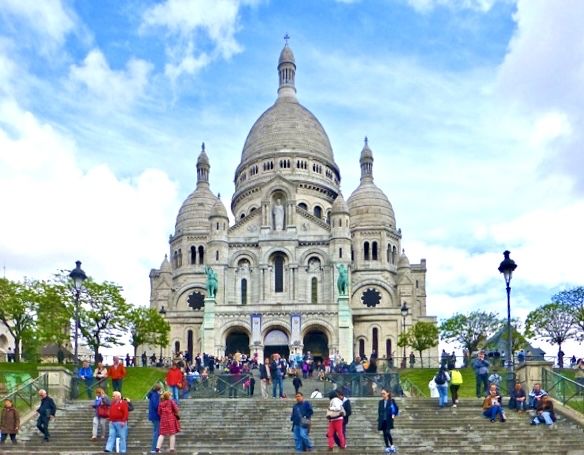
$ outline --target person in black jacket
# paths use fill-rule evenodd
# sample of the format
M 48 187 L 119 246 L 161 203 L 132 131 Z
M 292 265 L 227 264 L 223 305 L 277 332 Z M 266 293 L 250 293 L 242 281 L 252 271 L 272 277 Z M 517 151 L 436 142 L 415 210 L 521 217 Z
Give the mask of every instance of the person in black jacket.
M 44 441 L 48 442 L 50 437 L 49 430 L 49 422 L 51 418 L 55 419 L 56 411 L 56 406 L 52 398 L 50 398 L 45 390 L 41 389 L 38 393 L 39 397 L 41 398 L 41 402 L 37 412 L 39 415 L 37 421 L 37 427 L 44 436 Z
M 343 418 L 343 433 L 345 437 L 345 448 L 347 444 L 347 439 L 346 428 L 349 422 L 349 418 L 352 413 L 351 403 L 348 397 L 345 397 L 343 390 L 339 388 L 336 391 L 336 395 L 342 402 L 343 407 L 345 411 L 345 414 Z M 337 435 L 335 433 L 334 438 L 335 442 L 340 448 L 341 446 L 340 441 Z
M 395 453 L 396 451 L 391 434 L 391 431 L 394 427 L 394 418 L 399 414 L 399 409 L 390 392 L 385 389 L 382 389 L 381 394 L 382 399 L 379 401 L 378 408 L 378 431 L 383 431 L 384 442 L 386 447 L 385 452 L 388 453 Z

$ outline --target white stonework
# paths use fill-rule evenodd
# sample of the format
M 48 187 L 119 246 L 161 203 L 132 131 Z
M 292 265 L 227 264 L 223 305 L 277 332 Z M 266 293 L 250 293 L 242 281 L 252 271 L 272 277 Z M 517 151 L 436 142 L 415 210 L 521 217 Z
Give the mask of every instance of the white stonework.
M 317 118 L 297 101 L 294 82 L 296 67 L 292 51 L 287 44 L 282 51 L 278 66 L 280 85 L 276 101 L 254 124 L 244 144 L 240 163 L 235 172 L 235 189 L 231 204 L 236 224 L 230 225 L 225 206 L 209 189 L 210 161 L 203 146 L 197 162 L 197 185 L 179 210 L 174 234 L 170 236 L 170 261 L 166 256 L 159 269 L 151 270 L 151 306 L 160 310 L 163 306 L 171 326 L 171 345 L 163 353 L 167 356 L 176 350 L 207 353 L 221 356 L 239 350 L 262 356 L 275 352 L 283 354 L 310 350 L 317 358 L 339 353 L 347 360 L 362 349 L 368 356 L 374 348 L 381 359 L 391 352 L 396 356 L 402 355 L 396 341 L 403 325 L 400 309 L 404 302 L 410 309 L 407 326 L 421 320 L 435 322 L 435 318 L 426 315 L 426 260 L 411 265 L 402 248 L 402 231 L 396 227 L 395 214 L 387 196 L 373 182 L 373 154 L 366 141 L 360 156 L 361 183 L 346 202 L 340 191 L 341 176 L 327 135 Z M 348 266 L 350 282 L 348 296 L 340 296 L 337 287 L 337 263 Z M 211 267 L 218 276 L 218 289 L 214 299 L 207 298 L 205 266 Z

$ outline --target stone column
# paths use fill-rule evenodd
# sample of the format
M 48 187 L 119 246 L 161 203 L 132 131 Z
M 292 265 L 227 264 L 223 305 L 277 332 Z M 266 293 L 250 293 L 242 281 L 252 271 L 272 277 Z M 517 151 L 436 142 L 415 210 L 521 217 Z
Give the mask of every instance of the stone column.
M 353 359 L 353 325 L 351 308 L 350 308 L 348 296 L 338 296 L 338 324 L 339 328 L 338 339 L 338 351 L 344 359 Z
M 519 365 L 516 369 L 516 380 L 520 382 L 524 387 L 527 394 L 532 390 L 535 383 L 542 383 L 543 378 L 542 375 L 542 369 L 547 369 L 551 370 L 553 366 L 553 362 L 533 360 L 534 361 L 527 361 Z
M 201 329 L 201 335 L 203 352 L 210 354 L 215 352 L 216 343 L 215 336 L 215 312 L 216 298 L 205 298 L 203 321 Z
M 69 399 L 72 379 L 72 372 L 63 366 L 39 366 L 38 369 L 39 376 L 47 373 L 48 379 L 48 383 L 47 392 L 53 399 L 58 406 L 63 405 L 65 401 Z

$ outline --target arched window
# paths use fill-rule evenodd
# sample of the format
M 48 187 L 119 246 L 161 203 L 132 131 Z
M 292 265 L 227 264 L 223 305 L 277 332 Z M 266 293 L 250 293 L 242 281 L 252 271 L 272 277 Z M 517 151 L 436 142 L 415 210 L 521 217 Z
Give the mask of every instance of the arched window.
M 392 251 L 392 256 L 391 260 L 392 264 L 395 264 L 396 262 L 396 248 L 397 247 L 393 246 Z
M 191 246 L 190 251 L 190 264 L 192 265 L 196 264 L 196 248 L 195 246 Z
M 282 255 L 279 254 L 275 256 L 274 261 L 275 285 L 275 292 L 278 293 L 284 292 L 284 282 L 283 284 L 284 278 L 284 259 Z
M 178 267 L 182 267 L 182 249 L 179 249 L 178 252 Z
M 246 213 L 241 213 L 240 218 L 240 219 L 244 219 L 246 215 L 244 214 Z
M 329 210 L 326 214 L 326 220 L 327 224 L 331 225 L 331 213 Z
M 219 252 L 220 251 L 216 250 L 216 261 L 220 260 L 219 259 Z
M 204 248 L 203 246 L 199 246 L 198 249 L 199 260 L 199 264 L 202 265 L 204 262 Z
M 188 330 L 187 333 L 187 350 L 192 360 L 194 358 L 193 355 L 193 350 L 194 346 L 193 339 L 193 332 L 192 330 Z
M 369 260 L 370 258 L 369 246 L 369 242 L 365 242 L 364 245 L 364 260 Z
M 352 247 L 351 250 L 351 261 L 354 261 L 354 251 Z
M 417 279 L 415 282 L 415 288 L 418 289 L 419 287 L 419 282 Z
M 343 256 L 343 249 L 341 248 L 339 248 L 339 258 L 342 258 Z
M 391 263 L 391 246 L 392 245 L 388 244 L 386 252 L 386 259 L 387 263 Z
M 391 339 L 387 339 L 386 342 L 386 358 L 389 359 L 392 357 L 392 341 Z
M 174 345 L 175 349 L 174 348 L 175 354 L 179 354 L 181 352 L 180 349 L 180 343 L 179 341 L 175 341 Z
M 306 203 L 299 203 L 298 206 L 299 207 L 303 209 L 303 210 L 307 210 L 308 208 Z
M 372 330 L 372 352 L 374 351 L 377 355 L 378 353 L 378 329 L 374 327 Z
M 176 251 L 173 254 L 173 261 L 172 261 L 175 268 L 178 268 L 178 251 L 174 250 Z
M 311 280 L 311 303 L 314 304 L 318 303 L 318 279 L 314 276 Z
M 320 219 L 321 217 L 322 219 L 322 208 L 318 205 L 314 207 L 313 212 L 314 216 Z
M 372 242 L 372 260 L 378 260 L 378 245 L 376 241 Z
M 365 353 L 365 341 L 364 339 L 360 339 L 359 342 L 359 347 L 358 352 L 359 350 L 359 355 L 360 357 L 364 357 Z
M 241 282 L 241 303 L 242 305 L 246 305 L 247 303 L 247 279 L 242 279 Z

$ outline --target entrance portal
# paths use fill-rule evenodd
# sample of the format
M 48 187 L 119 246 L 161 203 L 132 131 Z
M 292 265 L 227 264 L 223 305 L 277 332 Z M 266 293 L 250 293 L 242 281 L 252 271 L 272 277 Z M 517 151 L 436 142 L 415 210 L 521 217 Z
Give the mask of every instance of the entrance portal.
M 303 343 L 304 347 L 303 352 L 310 351 L 313 357 L 315 362 L 322 361 L 329 355 L 328 344 L 328 340 L 326 335 L 322 331 L 318 330 L 311 330 L 304 336 Z
M 269 359 L 274 353 L 280 354 L 281 357 L 287 359 L 289 355 L 289 342 L 288 335 L 283 331 L 278 329 L 274 329 L 267 333 L 264 340 L 264 358 L 268 357 Z
M 232 355 L 238 352 L 244 354 L 249 355 L 250 352 L 249 347 L 249 337 L 246 332 L 238 331 L 233 331 L 226 337 L 226 344 L 225 355 Z

